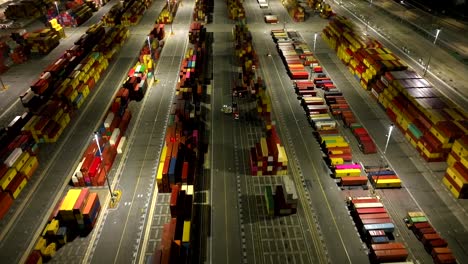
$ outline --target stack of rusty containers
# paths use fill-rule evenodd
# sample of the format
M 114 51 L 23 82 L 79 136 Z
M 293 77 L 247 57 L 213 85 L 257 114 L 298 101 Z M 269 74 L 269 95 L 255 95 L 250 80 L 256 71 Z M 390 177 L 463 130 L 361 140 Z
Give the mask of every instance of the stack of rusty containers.
M 245 10 L 243 6 L 243 1 L 241 0 L 227 0 L 228 14 L 228 18 L 232 20 L 238 21 L 245 22 L 246 16 Z
M 26 44 L 32 54 L 33 53 L 43 55 L 47 54 L 59 45 L 61 36 L 59 32 L 53 28 L 42 28 L 44 29 L 39 29 L 32 32 L 27 32 L 24 36 Z
M 456 140 L 453 144 L 451 151 L 448 155 L 447 161 L 448 167 L 444 176 L 443 182 L 451 192 L 455 198 L 468 198 L 468 135 L 464 135 L 464 136 Z
M 408 256 L 408 252 L 403 243 L 395 242 L 393 234 L 395 227 L 388 213 L 379 199 L 374 197 L 350 197 L 347 202 L 352 217 L 362 239 L 367 245 L 370 251 L 369 257 L 372 263 L 398 262 L 405 261 Z
M 122 15 L 121 20 L 121 24 L 125 26 L 134 26 L 138 24 L 144 13 L 149 7 L 152 3 L 152 0 L 136 0 L 132 2 L 128 5 L 127 6 L 125 11 Z
M 19 19 L 25 18 L 29 19 L 34 17 L 35 18 L 46 13 L 46 8 L 49 1 L 45 0 L 30 0 L 28 1 L 13 1 L 8 4 L 4 12 L 6 18 L 14 20 Z
M 210 14 L 213 12 L 214 2 L 213 0 L 196 0 L 195 2 L 195 6 L 193 14 L 193 21 L 198 22 L 208 22 Z
M 238 74 L 237 78 L 234 79 L 233 93 L 239 96 L 246 95 L 254 95 L 258 94 L 261 87 L 263 87 L 263 80 L 259 77 L 255 78 L 256 74 L 256 68 L 258 68 L 258 57 L 256 52 L 253 48 L 252 37 L 248 27 L 244 25 L 235 25 L 233 31 L 235 42 L 235 59 L 236 63 L 241 70 Z
M 372 84 L 382 76 L 386 71 L 398 71 L 407 69 L 407 66 L 394 54 L 388 49 L 382 46 L 380 42 L 370 37 L 363 36 L 347 18 L 341 16 L 337 16 L 332 19 L 322 32 L 322 37 L 329 46 L 338 53 L 337 55 L 348 68 L 364 89 L 369 90 Z
M 171 186 L 181 183 L 192 185 L 197 171 L 199 170 L 197 161 L 201 158 L 199 151 L 201 143 L 199 139 L 203 136 L 204 127 L 200 121 L 200 102 L 205 91 L 203 66 L 206 58 L 206 29 L 203 27 L 193 26 L 189 35 L 199 35 L 191 39 L 191 47 L 188 48 L 181 64 L 181 68 L 179 74 L 179 80 L 175 88 L 176 90 L 175 97 L 171 108 L 166 132 L 165 141 L 160 157 L 156 178 L 159 192 L 167 193 L 171 191 Z
M 98 194 L 87 188 L 77 189 L 73 188 L 68 190 L 65 196 L 57 203 L 48 220 L 32 251 L 28 257 L 25 263 L 29 264 L 46 262 L 51 260 L 59 249 L 75 239 L 78 236 L 84 237 L 88 235 L 94 227 L 100 212 L 101 206 Z
M 305 68 L 305 62 L 309 63 L 311 61 L 304 58 L 314 56 L 305 42 L 296 40 L 296 38 L 300 38 L 299 34 L 295 31 L 286 31 L 282 29 L 277 30 L 272 30 L 271 33 L 274 40 L 277 46 L 278 51 L 284 63 L 288 73 L 291 79 L 295 80 L 302 79 L 309 79 L 309 72 Z
M 300 5 L 298 0 L 281 0 L 281 2 L 286 9 L 287 9 L 288 13 L 292 19 L 296 22 L 304 22 L 305 18 L 305 8 Z
M 424 245 L 425 250 L 433 257 L 434 263 L 439 264 L 456 264 L 457 262 L 450 249 L 446 240 L 442 238 L 436 230 L 432 227 L 424 213 L 419 211 L 409 212 L 408 213 L 405 219 L 407 220 L 407 226 L 412 230 L 415 235 Z
M 191 220 L 192 216 L 193 190 L 193 185 L 181 184 L 172 185 L 172 190 L 170 200 L 170 207 L 171 219 L 169 223 L 164 224 L 162 232 L 162 236 L 160 244 L 156 248 L 153 257 L 153 263 L 185 263 L 190 257 Z
M 372 86 L 372 94 L 378 99 L 380 104 L 385 108 L 388 116 L 402 132 L 413 147 L 417 149 L 422 157 L 428 162 L 435 161 L 443 161 L 447 159 L 448 155 L 452 151 L 453 142 L 458 139 L 467 134 L 468 130 L 466 126 L 467 115 L 465 110 L 457 106 L 446 98 L 435 89 L 430 83 L 415 72 L 407 69 L 406 71 L 388 72 Z
M 38 144 L 35 142 L 30 133 L 20 131 L 30 118 L 31 114 L 26 111 L 23 115 L 17 116 L 4 128 L 0 129 L 0 197 L 0 219 L 2 219 L 8 211 L 12 204 L 14 199 L 16 199 L 24 188 L 28 181 L 30 181 L 34 173 L 38 167 L 38 161 L 37 154 L 39 150 Z
M 181 1 L 173 0 L 168 0 L 165 5 L 161 11 L 157 19 L 156 23 L 159 24 L 172 24 L 175 16 L 177 12 L 178 6 L 180 2 Z
M 76 27 L 81 25 L 85 22 L 90 18 L 91 18 L 93 14 L 91 9 L 88 5 L 82 4 L 81 5 L 77 5 L 65 11 L 60 13 L 59 17 L 59 21 L 60 21 L 62 26 L 67 27 Z

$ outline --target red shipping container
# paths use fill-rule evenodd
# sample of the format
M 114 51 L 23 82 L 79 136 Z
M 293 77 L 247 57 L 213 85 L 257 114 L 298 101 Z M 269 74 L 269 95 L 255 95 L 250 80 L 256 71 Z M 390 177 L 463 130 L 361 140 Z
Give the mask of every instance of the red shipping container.
M 367 177 L 363 176 L 358 176 L 356 177 L 342 177 L 341 180 L 341 185 L 344 186 L 351 186 L 364 185 L 366 184 L 368 180 Z
M 437 254 L 434 258 L 434 262 L 437 264 L 456 264 L 457 262 L 455 258 L 452 253 L 448 253 L 446 254 Z
M 11 197 L 9 193 L 3 192 L 0 191 L 0 219 L 2 219 L 6 213 L 7 213 L 13 202 L 13 198 Z
M 91 177 L 95 177 L 98 172 L 99 172 L 101 163 L 102 162 L 100 157 L 96 155 L 92 161 L 91 165 L 89 167 L 88 176 Z
M 15 193 L 19 188 L 23 188 L 25 186 L 21 186 L 22 182 L 27 178 L 21 173 L 18 173 L 11 182 L 10 182 L 5 191 L 10 193 L 11 197 L 14 198 Z M 20 190 L 21 192 L 21 189 Z

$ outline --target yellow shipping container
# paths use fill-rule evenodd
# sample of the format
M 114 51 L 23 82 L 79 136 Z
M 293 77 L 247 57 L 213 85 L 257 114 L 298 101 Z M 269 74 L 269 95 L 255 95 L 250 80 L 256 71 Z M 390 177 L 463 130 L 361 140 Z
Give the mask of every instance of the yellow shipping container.
M 30 156 L 29 158 L 21 169 L 21 173 L 23 173 L 28 179 L 31 178 L 31 177 L 37 168 L 38 164 L 38 160 L 36 156 Z
M 55 219 L 54 219 L 46 226 L 45 231 L 45 233 L 49 235 L 56 235 L 60 226 L 59 225 L 59 221 Z M 43 236 L 45 235 L 44 233 Z
M 445 144 L 449 142 L 450 138 L 442 134 L 439 129 L 438 129 L 434 126 L 432 126 L 429 131 L 443 144 Z
M 343 169 L 341 170 L 335 170 L 335 177 L 338 178 L 351 176 L 360 176 L 361 172 L 361 170 L 359 169 Z
M 415 148 L 417 147 L 417 142 L 414 140 L 413 139 L 407 131 L 405 134 L 405 137 L 411 145 Z
M 13 168 L 17 169 L 15 170 L 17 171 L 21 171 L 21 169 L 29 158 L 30 156 L 29 152 L 25 151 L 18 157 L 18 158 L 13 165 Z
M 12 195 L 12 196 L 15 200 L 19 195 L 26 185 L 27 183 L 27 179 L 25 178 L 24 177 L 20 184 L 17 188 Z
M 189 243 L 190 241 L 190 234 L 191 222 L 189 221 L 184 221 L 183 228 L 182 242 L 185 243 Z
M 13 168 L 9 168 L 5 174 L 0 180 L 0 186 L 3 190 L 7 190 L 6 189 L 10 182 L 14 179 L 17 174 L 17 171 Z
M 41 252 L 41 254 L 44 254 L 45 251 L 47 246 L 47 241 L 43 237 L 39 237 L 39 238 L 34 247 L 34 250 L 37 250 Z
M 448 166 L 449 166 L 449 167 L 454 165 L 457 161 L 455 157 L 451 154 L 453 153 L 449 153 L 446 161 Z
M 460 196 L 460 192 L 453 186 L 452 185 L 447 179 L 445 176 L 442 181 L 446 187 L 450 190 L 453 196 L 458 199 Z
M 468 154 L 468 146 L 464 144 L 463 138 L 461 138 L 455 140 L 452 147 L 452 151 L 460 157 L 467 156 Z
M 43 255 L 46 257 L 53 257 L 56 253 L 56 243 L 52 242 L 54 243 L 50 243 L 46 248 Z
M 375 187 L 378 188 L 400 188 L 401 186 L 401 180 L 399 179 L 380 179 L 375 183 Z
M 446 172 L 455 182 L 459 187 L 463 187 L 464 185 L 468 184 L 468 182 L 457 170 L 452 167 L 448 167 L 446 171 Z

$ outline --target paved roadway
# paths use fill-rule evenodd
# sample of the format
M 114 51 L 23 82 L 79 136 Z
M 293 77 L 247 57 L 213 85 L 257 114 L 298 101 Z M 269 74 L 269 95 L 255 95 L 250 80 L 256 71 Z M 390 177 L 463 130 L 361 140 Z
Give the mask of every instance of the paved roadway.
M 213 23 L 207 28 L 210 32 L 214 32 L 213 55 L 213 78 L 211 128 L 210 148 L 211 156 L 211 187 L 212 193 L 210 197 L 211 209 L 211 246 L 210 250 L 211 254 L 210 263 L 222 263 L 231 264 L 244 263 L 241 251 L 241 231 L 237 207 L 238 195 L 236 184 L 236 177 L 234 157 L 233 131 L 234 121 L 231 116 L 227 116 L 220 112 L 222 105 L 231 103 L 232 76 L 233 62 L 232 57 L 233 46 L 231 30 L 233 26 L 227 17 L 227 8 L 225 3 L 220 2 L 214 6 Z M 225 30 L 218 30 L 220 25 L 226 25 Z

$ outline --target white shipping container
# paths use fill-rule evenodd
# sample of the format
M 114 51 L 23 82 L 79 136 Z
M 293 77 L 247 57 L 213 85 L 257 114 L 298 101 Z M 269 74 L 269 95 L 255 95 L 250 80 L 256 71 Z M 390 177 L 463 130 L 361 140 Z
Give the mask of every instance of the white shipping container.
M 119 128 L 115 128 L 112 133 L 110 138 L 109 141 L 112 146 L 115 146 L 120 136 L 120 130 Z
M 109 128 L 114 118 L 114 114 L 113 112 L 109 112 L 104 122 L 104 126 L 105 128 Z
M 16 161 L 21 155 L 23 151 L 22 150 L 21 148 L 15 148 L 10 154 L 6 160 L 5 159 L 4 164 L 8 166 L 8 167 L 12 167 L 13 165 Z
M 120 154 L 123 152 L 123 148 L 125 147 L 126 139 L 126 137 L 122 137 L 117 147 L 117 153 Z

